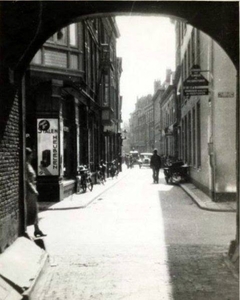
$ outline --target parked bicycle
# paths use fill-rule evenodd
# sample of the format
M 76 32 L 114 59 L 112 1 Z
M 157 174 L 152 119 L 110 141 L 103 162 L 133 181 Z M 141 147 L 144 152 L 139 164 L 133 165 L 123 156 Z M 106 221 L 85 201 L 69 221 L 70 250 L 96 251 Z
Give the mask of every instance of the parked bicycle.
M 91 192 L 93 189 L 93 184 L 91 176 L 91 173 L 89 169 L 85 166 L 81 165 L 82 166 L 79 166 L 77 178 L 77 192 L 78 194 L 82 192 L 83 193 L 85 193 L 87 190 L 88 188 Z
M 99 183 L 104 185 L 106 180 L 105 176 L 107 175 L 105 175 L 106 169 L 106 165 L 105 165 L 103 160 L 101 160 L 100 165 L 99 163 L 97 174 L 97 178 L 99 182 Z
M 101 170 L 97 171 L 97 178 L 99 183 L 103 185 L 105 184 L 105 180 L 103 175 L 101 171 L 99 171 Z
M 118 176 L 119 171 L 117 162 L 114 160 L 110 163 L 109 169 L 109 173 L 112 178 L 113 180 L 113 178 Z

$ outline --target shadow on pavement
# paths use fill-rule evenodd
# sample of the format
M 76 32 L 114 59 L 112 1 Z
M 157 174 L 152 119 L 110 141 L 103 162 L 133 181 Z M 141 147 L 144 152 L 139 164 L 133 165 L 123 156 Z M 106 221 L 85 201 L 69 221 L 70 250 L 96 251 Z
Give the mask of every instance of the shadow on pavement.
M 214 300 L 225 299 L 234 300 L 239 299 L 239 288 L 238 279 L 235 272 L 226 264 L 228 247 L 230 242 L 231 231 L 226 228 L 232 214 L 223 215 L 222 213 L 205 211 L 198 208 L 186 194 L 182 192 L 181 187 L 164 185 L 161 179 L 159 193 L 159 197 L 162 215 L 168 264 L 168 271 L 170 279 L 172 298 L 170 299 L 181 300 L 191 299 L 198 300 L 209 299 Z M 213 238 L 219 231 L 223 232 L 221 236 Z M 222 224 L 220 224 L 219 220 L 222 220 Z

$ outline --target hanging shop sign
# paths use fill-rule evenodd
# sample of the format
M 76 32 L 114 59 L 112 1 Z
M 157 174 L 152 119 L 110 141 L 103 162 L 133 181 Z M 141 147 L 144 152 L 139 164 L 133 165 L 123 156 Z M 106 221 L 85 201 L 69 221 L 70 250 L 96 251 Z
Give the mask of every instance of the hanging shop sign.
M 195 96 L 208 95 L 208 87 L 207 87 L 209 83 L 207 79 L 200 73 L 201 71 L 200 66 L 196 65 L 195 65 L 191 68 L 190 75 L 183 83 L 183 95 L 186 96 Z
M 183 91 L 183 95 L 186 96 L 197 96 L 208 95 L 209 91 L 208 88 L 190 87 L 192 88 L 187 87 L 189 88 L 184 88 Z
M 38 163 L 38 176 L 55 176 L 59 175 L 59 124 L 58 119 L 48 118 L 38 118 L 37 121 L 37 139 L 38 159 L 37 157 Z

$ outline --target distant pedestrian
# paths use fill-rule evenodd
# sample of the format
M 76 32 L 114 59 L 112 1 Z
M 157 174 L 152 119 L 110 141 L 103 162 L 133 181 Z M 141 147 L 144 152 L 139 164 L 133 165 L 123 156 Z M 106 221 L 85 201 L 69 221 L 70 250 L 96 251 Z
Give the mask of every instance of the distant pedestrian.
M 113 179 L 115 175 L 117 178 L 118 172 L 118 164 L 117 160 L 113 160 L 110 164 L 109 171 L 110 175 L 112 178 Z
M 100 162 L 100 164 L 99 168 L 102 175 L 104 181 L 106 181 L 106 173 L 105 175 L 106 169 L 106 165 L 102 159 Z
M 129 167 L 129 156 L 128 153 L 125 157 L 125 162 L 127 166 L 128 169 Z
M 130 155 L 129 158 L 129 167 L 132 168 L 133 168 L 133 163 L 134 163 L 132 155 Z
M 122 157 L 120 152 L 118 155 L 118 168 L 119 172 L 122 172 Z
M 159 181 L 159 171 L 161 167 L 161 159 L 159 155 L 157 153 L 157 149 L 154 149 L 153 154 L 151 157 L 150 164 L 151 169 L 152 167 L 153 173 L 153 179 L 154 183 L 158 183 Z
M 26 148 L 26 197 L 27 207 L 28 225 L 31 225 L 28 223 L 34 224 L 34 235 L 35 237 L 39 237 L 46 236 L 39 228 L 38 221 L 38 205 L 37 201 L 38 197 L 38 192 L 36 188 L 36 174 L 31 164 L 32 156 L 32 151 L 30 148 Z

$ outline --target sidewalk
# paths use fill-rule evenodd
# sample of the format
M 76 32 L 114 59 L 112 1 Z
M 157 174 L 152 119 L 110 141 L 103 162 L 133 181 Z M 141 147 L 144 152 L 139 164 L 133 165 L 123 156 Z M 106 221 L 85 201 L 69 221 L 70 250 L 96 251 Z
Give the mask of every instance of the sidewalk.
M 40 212 L 46 210 L 63 210 L 78 209 L 85 208 L 92 202 L 96 199 L 100 197 L 102 193 L 103 193 L 107 190 L 113 186 L 128 174 L 128 170 L 124 168 L 123 167 L 123 172 L 119 173 L 117 179 L 115 176 L 112 180 L 112 178 L 107 178 L 105 183 L 104 185 L 100 184 L 94 184 L 92 192 L 88 190 L 84 193 L 76 194 L 76 193 L 71 195 L 63 200 L 59 202 L 39 202 L 39 208 Z
M 212 211 L 227 212 L 236 212 L 237 210 L 237 203 L 235 202 L 213 202 L 212 199 L 191 183 L 184 183 L 179 185 L 181 186 L 181 187 L 192 199 L 201 209 Z

